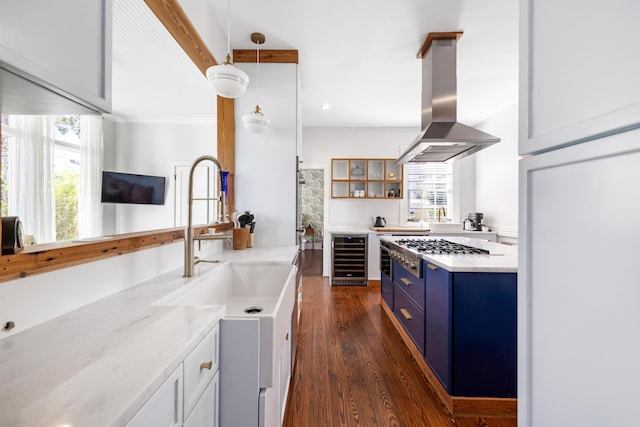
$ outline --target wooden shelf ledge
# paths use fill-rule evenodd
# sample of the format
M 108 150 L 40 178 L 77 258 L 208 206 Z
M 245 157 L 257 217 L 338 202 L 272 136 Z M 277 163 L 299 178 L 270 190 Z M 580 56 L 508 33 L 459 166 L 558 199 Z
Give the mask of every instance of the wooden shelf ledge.
M 42 244 L 25 247 L 24 251 L 11 255 L 0 256 L 0 282 L 4 282 L 99 260 L 107 258 L 176 242 L 184 239 L 184 227 L 172 228 L 107 236 L 101 240 L 70 241 Z M 230 223 L 225 224 L 202 225 L 195 227 L 195 235 L 207 234 L 210 228 L 214 228 L 219 232 L 233 229 Z

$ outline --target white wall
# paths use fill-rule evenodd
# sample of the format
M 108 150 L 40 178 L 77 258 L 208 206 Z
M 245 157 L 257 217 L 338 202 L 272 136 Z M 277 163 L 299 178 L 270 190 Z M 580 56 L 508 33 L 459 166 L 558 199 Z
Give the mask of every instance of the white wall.
M 183 242 L 175 243 L 93 262 L 14 280 L 4 283 L 0 287 L 0 324 L 12 320 L 16 326 L 9 334 L 0 334 L 0 339 L 5 338 L 28 328 L 125 289 L 181 266 L 183 261 Z
M 409 145 L 419 132 L 419 128 L 322 128 L 304 127 L 303 132 L 303 155 L 301 159 L 306 163 L 328 165 L 330 170 L 331 158 L 397 158 L 405 147 Z M 368 225 L 372 216 L 384 216 L 389 224 L 397 224 L 406 221 L 407 211 L 406 199 L 396 200 L 341 199 L 329 199 L 330 212 L 325 225 L 361 224 Z M 474 157 L 458 161 L 454 165 L 454 178 L 456 182 L 456 195 L 454 202 L 453 220 L 455 221 L 475 210 L 473 186 L 474 176 Z
M 235 205 L 238 211 L 250 210 L 255 216 L 256 225 L 254 236 L 254 246 L 296 245 L 296 187 L 297 183 L 296 168 L 297 103 L 298 95 L 297 86 L 298 73 L 297 64 L 275 64 L 265 63 L 260 65 L 260 106 L 265 114 L 271 121 L 271 128 L 265 134 L 251 134 L 243 127 L 242 116 L 254 110 L 256 105 L 256 64 L 238 64 L 249 76 L 251 82 L 246 93 L 235 100 Z
M 500 137 L 501 141 L 475 154 L 475 203 L 476 211 L 484 214 L 484 223 L 498 230 L 499 237 L 517 237 L 518 218 L 518 111 L 516 104 L 503 112 L 483 122 L 476 126 L 481 130 Z
M 114 207 L 115 222 L 114 233 L 120 233 L 174 227 L 173 180 L 171 173 L 171 165 L 174 161 L 191 163 L 202 154 L 216 155 L 217 149 L 216 122 L 213 120 L 209 122 L 198 121 L 190 122 L 148 122 L 142 123 L 120 122 L 116 123 L 115 141 L 111 142 L 115 145 L 115 159 L 112 169 L 119 172 L 165 176 L 167 181 L 164 205 L 131 205 L 119 204 Z

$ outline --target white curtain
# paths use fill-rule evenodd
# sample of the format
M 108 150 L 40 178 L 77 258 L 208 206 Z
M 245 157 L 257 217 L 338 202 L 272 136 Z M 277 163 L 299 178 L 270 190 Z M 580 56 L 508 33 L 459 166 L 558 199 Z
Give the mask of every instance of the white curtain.
M 16 142 L 9 153 L 11 165 L 18 165 L 9 169 L 8 204 L 10 210 L 9 214 L 20 218 L 23 225 L 24 234 L 33 235 L 37 242 L 51 242 L 56 240 L 55 219 L 55 197 L 53 163 L 55 116 L 15 116 L 15 126 L 17 130 Z
M 80 119 L 81 128 L 80 177 L 78 192 L 78 218 L 79 238 L 102 236 L 103 232 L 102 228 L 103 218 L 101 199 L 101 176 L 103 165 L 103 120 L 101 116 L 94 116 L 82 115 Z

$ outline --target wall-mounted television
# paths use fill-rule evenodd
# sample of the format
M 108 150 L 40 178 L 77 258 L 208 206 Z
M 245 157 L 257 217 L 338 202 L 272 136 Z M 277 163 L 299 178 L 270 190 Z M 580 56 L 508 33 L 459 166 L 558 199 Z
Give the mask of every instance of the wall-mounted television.
M 103 171 L 102 178 L 101 203 L 108 203 L 150 204 L 156 205 L 163 205 L 165 200 L 165 177 L 124 173 L 117 172 Z

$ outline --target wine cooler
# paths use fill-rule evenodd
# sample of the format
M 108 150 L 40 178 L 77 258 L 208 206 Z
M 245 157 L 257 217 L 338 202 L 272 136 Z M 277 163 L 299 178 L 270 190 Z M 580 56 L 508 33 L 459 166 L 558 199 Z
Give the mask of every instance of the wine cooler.
M 367 235 L 344 235 L 334 234 L 332 240 L 332 268 L 331 285 L 367 285 Z

